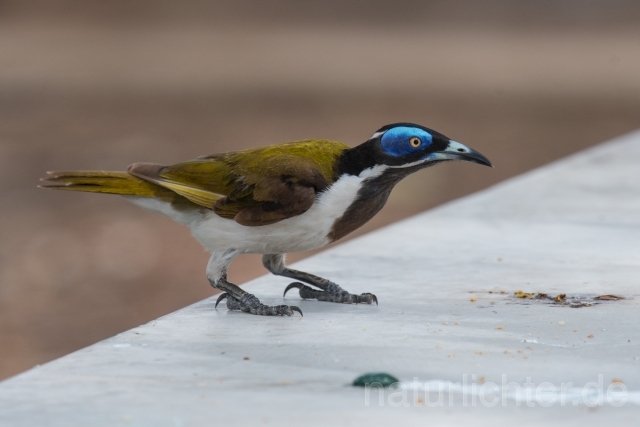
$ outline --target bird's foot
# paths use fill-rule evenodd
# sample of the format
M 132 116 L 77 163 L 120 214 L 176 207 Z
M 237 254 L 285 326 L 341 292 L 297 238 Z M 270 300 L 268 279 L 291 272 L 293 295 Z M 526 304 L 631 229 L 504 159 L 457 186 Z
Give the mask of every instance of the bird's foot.
M 326 290 L 317 290 L 300 282 L 293 282 L 285 289 L 283 297 L 290 289 L 295 288 L 299 289 L 299 294 L 302 299 L 316 299 L 320 301 L 324 301 L 349 304 L 356 303 L 365 303 L 370 304 L 374 301 L 378 306 L 378 301 L 376 295 L 369 293 L 365 293 L 358 295 L 349 293 L 336 284 L 332 283 L 328 285 Z
M 221 301 L 226 298 L 226 302 L 228 310 L 237 310 L 256 315 L 283 315 L 292 316 L 294 311 L 303 315 L 299 307 L 283 305 L 270 306 L 260 303 L 258 298 L 251 294 L 245 294 L 240 298 L 236 298 L 228 293 L 225 292 L 218 297 L 215 306 L 216 308 Z

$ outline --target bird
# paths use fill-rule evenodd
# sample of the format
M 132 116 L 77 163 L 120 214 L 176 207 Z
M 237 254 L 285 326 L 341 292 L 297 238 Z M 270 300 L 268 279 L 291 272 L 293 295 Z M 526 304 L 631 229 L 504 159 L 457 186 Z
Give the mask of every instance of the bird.
M 211 254 L 206 269 L 206 276 L 211 286 L 222 291 L 215 305 L 226 299 L 226 308 L 256 315 L 271 315 L 292 316 L 294 312 L 303 315 L 299 307 L 286 305 L 265 306 L 256 296 L 227 280 L 227 268 L 237 255 L 247 253 L 261 254 L 263 265 L 273 274 L 296 280 L 286 287 L 283 298 L 290 289 L 297 289 L 301 298 L 329 302 L 379 304 L 376 295 L 369 293 L 352 294 L 330 280 L 287 267 L 284 260 L 287 253 L 317 249 L 340 239 L 363 225 L 382 209 L 395 185 L 405 177 L 422 169 L 449 161 L 465 161 L 493 167 L 484 155 L 429 128 L 414 123 L 395 123 L 381 127 L 366 141 L 354 147 L 335 141 L 320 139 L 301 140 L 245 150 L 210 155 L 167 166 L 153 163 L 134 163 L 125 171 L 82 171 L 48 172 L 40 187 L 58 190 L 116 194 L 149 211 L 164 215 L 190 228 L 192 234 Z

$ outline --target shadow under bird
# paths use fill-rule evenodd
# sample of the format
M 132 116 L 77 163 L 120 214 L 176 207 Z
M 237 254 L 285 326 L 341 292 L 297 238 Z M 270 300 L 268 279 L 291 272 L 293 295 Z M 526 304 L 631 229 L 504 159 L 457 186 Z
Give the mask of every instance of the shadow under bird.
M 216 154 L 169 166 L 147 163 L 135 163 L 125 172 L 90 171 L 50 172 L 42 187 L 63 190 L 117 194 L 150 211 L 162 214 L 190 228 L 193 235 L 211 254 L 206 270 L 207 278 L 212 286 L 223 291 L 216 304 L 225 298 L 228 309 L 259 315 L 292 315 L 294 311 L 302 313 L 298 307 L 285 305 L 268 306 L 227 279 L 227 268 L 234 258 L 241 253 L 263 254 L 263 264 L 272 273 L 299 281 L 290 284 L 284 292 L 297 287 L 301 298 L 340 303 L 377 303 L 377 297 L 371 293 L 351 294 L 332 281 L 304 272 L 287 268 L 285 262 L 285 253 L 316 249 L 339 239 L 365 224 L 384 206 L 393 187 L 406 176 L 424 168 L 446 161 L 460 160 L 491 166 L 491 162 L 481 154 L 426 127 L 409 123 L 397 123 L 382 127 L 365 142 L 352 148 L 342 143 L 328 140 L 305 140 L 236 152 Z

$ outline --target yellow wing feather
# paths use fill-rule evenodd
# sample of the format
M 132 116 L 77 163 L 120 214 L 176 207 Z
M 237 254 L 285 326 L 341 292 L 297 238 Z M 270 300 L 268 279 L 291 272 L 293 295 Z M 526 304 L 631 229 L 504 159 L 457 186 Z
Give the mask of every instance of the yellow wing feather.
M 136 163 L 129 167 L 128 172 L 134 176 L 170 190 L 183 197 L 197 204 L 207 208 L 212 209 L 215 202 L 225 196 L 201 188 L 174 180 L 167 179 L 161 176 L 161 171 L 167 167 L 161 165 L 144 163 Z
M 126 172 L 102 171 L 64 171 L 60 172 L 48 172 L 49 177 L 41 179 L 44 184 L 39 187 L 61 190 L 103 193 L 125 195 L 133 195 L 143 197 L 154 197 L 163 198 L 172 197 L 173 193 L 168 190 L 141 179 L 135 177 Z

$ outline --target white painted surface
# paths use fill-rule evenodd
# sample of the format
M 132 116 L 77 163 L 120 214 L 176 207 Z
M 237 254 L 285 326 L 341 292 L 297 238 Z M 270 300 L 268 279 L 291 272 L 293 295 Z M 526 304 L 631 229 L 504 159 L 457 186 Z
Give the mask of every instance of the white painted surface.
M 355 293 L 376 292 L 381 306 L 345 305 L 299 300 L 292 292 L 285 302 L 299 304 L 306 317 L 262 317 L 213 308 L 214 297 L 0 383 L 0 426 L 87 426 L 118 425 L 145 426 L 278 425 L 551 425 L 574 426 L 638 423 L 640 409 L 640 131 L 627 136 L 355 240 L 297 264 L 296 268 L 328 277 Z M 348 386 L 355 377 L 369 371 L 386 371 L 400 378 L 409 392 L 407 406 L 392 407 L 387 391 L 384 405 L 380 407 L 374 390 L 366 407 L 364 390 Z M 576 309 L 514 299 L 511 294 L 518 289 L 533 292 L 624 295 L 630 299 Z M 245 285 L 266 303 L 279 304 L 286 279 L 267 276 Z M 446 393 L 441 408 L 418 407 L 413 394 L 463 381 L 453 388 L 452 406 Z M 620 384 L 611 390 L 614 403 L 626 396 L 628 402 L 619 408 L 608 403 L 606 392 L 613 379 L 623 380 L 627 395 Z M 583 398 L 594 399 L 601 374 L 604 406 L 588 407 Z M 505 406 L 484 407 L 480 398 L 490 402 L 504 395 Z M 538 388 L 529 400 L 524 386 L 528 377 Z M 557 403 L 542 407 L 536 398 Z M 480 376 L 490 385 L 481 390 Z M 597 386 L 584 389 L 592 381 Z

